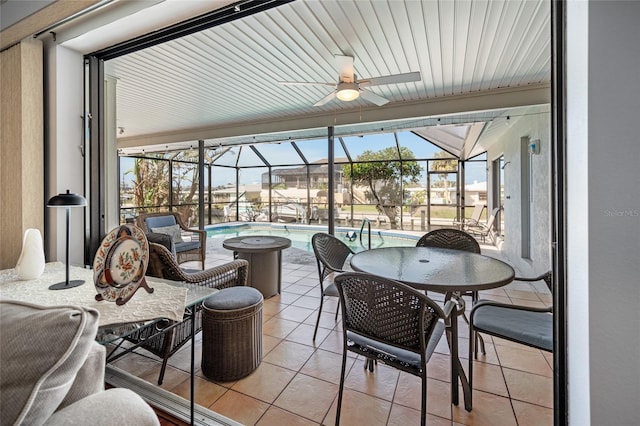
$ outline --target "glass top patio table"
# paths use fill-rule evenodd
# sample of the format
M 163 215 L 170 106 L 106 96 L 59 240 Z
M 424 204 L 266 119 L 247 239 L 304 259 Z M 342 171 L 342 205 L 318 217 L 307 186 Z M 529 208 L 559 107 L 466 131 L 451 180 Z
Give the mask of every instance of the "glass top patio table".
M 351 257 L 350 266 L 356 271 L 367 273 L 402 282 L 419 290 L 446 293 L 446 299 L 452 298 L 457 301 L 456 315 L 463 315 L 465 307 L 464 301 L 460 296 L 463 292 L 483 290 L 500 287 L 513 281 L 515 273 L 511 266 L 497 259 L 482 255 L 459 250 L 425 247 L 388 247 L 359 252 Z M 457 381 L 460 380 L 464 396 L 465 409 L 471 412 L 471 388 L 459 358 L 457 338 L 457 320 L 452 320 L 447 327 L 451 359 L 451 399 L 456 406 L 459 401 Z
M 359 252 L 352 257 L 350 263 L 354 270 L 367 273 L 402 282 L 420 290 L 448 293 L 483 290 L 500 287 L 509 283 L 514 279 L 515 273 L 511 266 L 497 259 L 482 255 L 459 250 L 425 247 L 388 247 Z
M 159 332 L 167 332 L 172 323 L 176 326 L 176 322 L 166 318 L 159 317 L 146 321 L 139 321 L 104 325 L 99 327 L 96 339 L 99 344 L 109 344 L 130 336 L 144 327 L 156 327 Z M 153 283 L 162 282 L 168 285 L 186 289 L 185 313 L 190 314 L 191 308 L 200 304 L 210 296 L 219 291 L 219 290 L 195 284 L 189 284 L 181 282 L 176 282 L 155 278 L 150 279 Z

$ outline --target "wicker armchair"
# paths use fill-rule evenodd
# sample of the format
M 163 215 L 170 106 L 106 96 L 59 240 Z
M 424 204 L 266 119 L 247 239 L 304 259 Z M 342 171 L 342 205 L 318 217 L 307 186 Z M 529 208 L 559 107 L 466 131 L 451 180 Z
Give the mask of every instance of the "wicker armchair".
M 344 265 L 346 260 L 353 252 L 349 247 L 340 240 L 330 234 L 322 233 L 317 233 L 312 236 L 312 246 L 316 257 L 319 276 L 321 294 L 320 303 L 313 339 L 315 341 L 320 318 L 322 312 L 324 296 L 329 296 L 338 297 L 338 292 L 334 284 L 330 283 L 325 287 L 325 280 L 330 274 L 343 272 Z M 338 315 L 339 305 L 338 305 L 335 316 L 336 320 Z
M 236 286 L 246 286 L 248 270 L 248 261 L 239 259 L 202 271 L 189 273 L 181 269 L 172 253 L 162 245 L 149 242 L 149 264 L 147 270 L 147 275 L 159 278 L 220 289 Z M 161 369 L 157 384 L 162 384 L 168 359 L 191 339 L 191 315 L 187 317 L 177 326 L 158 336 L 147 339 L 155 330 L 142 328 L 127 339 L 135 343 L 144 342 L 140 346 L 164 360 Z M 196 333 L 202 329 L 202 307 L 198 305 L 196 315 Z
M 343 343 L 342 364 L 335 424 L 339 424 L 346 366 L 347 350 L 372 359 L 376 359 L 392 367 L 422 378 L 422 425 L 425 425 L 427 410 L 427 364 L 445 330 L 449 325 L 456 305 L 452 300 L 445 304 L 444 309 L 421 292 L 399 282 L 367 274 L 346 272 L 337 276 L 334 281 L 339 293 L 342 307 Z M 457 345 L 457 333 L 451 337 L 451 345 Z M 453 356 L 451 369 L 454 371 Z
M 162 212 L 158 213 L 151 213 L 141 214 L 135 218 L 136 225 L 146 233 L 148 241 L 165 245 L 176 257 L 178 263 L 183 263 L 189 261 L 201 261 L 203 271 L 205 267 L 206 247 L 206 231 L 189 228 L 185 225 L 179 213 L 175 212 Z M 158 228 L 164 228 L 166 229 L 177 226 L 180 230 L 177 239 L 162 232 L 157 232 Z M 186 241 L 182 241 L 182 235 L 190 237 Z

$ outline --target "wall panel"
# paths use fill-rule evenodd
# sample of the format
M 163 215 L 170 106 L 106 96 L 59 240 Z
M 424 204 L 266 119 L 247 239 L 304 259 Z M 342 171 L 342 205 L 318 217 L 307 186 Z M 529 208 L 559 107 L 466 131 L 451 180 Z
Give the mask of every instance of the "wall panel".
M 43 184 L 43 74 L 42 43 L 36 40 L 28 39 L 0 53 L 0 81 L 2 89 L 0 97 L 0 114 L 1 118 L 0 147 L 0 269 L 14 267 L 20 253 L 24 230 L 28 228 L 36 228 L 43 232 L 44 203 Z

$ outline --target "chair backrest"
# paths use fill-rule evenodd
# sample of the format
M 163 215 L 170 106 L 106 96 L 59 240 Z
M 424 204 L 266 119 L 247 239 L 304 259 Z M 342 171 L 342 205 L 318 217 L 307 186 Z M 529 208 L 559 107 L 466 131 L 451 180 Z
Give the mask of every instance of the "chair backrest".
M 145 221 L 147 229 L 151 230 L 157 228 L 176 225 L 175 215 L 169 214 L 168 215 L 158 216 L 152 216 L 146 217 Z
M 492 227 L 495 220 L 498 214 L 501 209 L 501 207 L 497 207 L 493 209 L 491 214 L 487 222 L 487 228 L 489 229 Z
M 318 264 L 321 281 L 332 272 L 342 272 L 344 264 L 348 256 L 354 253 L 347 245 L 337 238 L 327 233 L 317 233 L 312 236 L 312 245 Z
M 484 235 L 488 235 L 492 230 L 494 223 L 499 212 L 502 208 L 501 207 L 497 207 L 493 209 L 491 214 L 487 221 L 486 225 L 482 226 L 482 231 L 481 229 L 480 234 Z
M 334 280 L 340 296 L 343 315 L 343 325 L 346 330 L 377 341 L 421 354 L 425 353 L 426 345 L 439 319 L 446 317 L 442 309 L 433 301 L 422 293 L 403 283 L 368 274 L 357 272 L 349 272 L 338 275 Z
M 446 248 L 466 251 L 474 253 L 481 253 L 480 245 L 473 236 L 461 230 L 450 228 L 444 228 L 431 231 L 420 238 L 415 247 L 429 247 Z
M 482 213 L 486 207 L 486 205 L 484 204 L 476 204 L 469 220 L 470 222 L 474 223 L 478 223 L 482 214 Z

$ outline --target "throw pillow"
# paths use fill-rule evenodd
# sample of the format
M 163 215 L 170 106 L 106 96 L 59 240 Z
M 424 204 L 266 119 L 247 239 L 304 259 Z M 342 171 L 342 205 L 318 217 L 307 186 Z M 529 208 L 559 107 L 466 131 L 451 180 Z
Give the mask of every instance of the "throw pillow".
M 152 232 L 159 233 L 171 236 L 174 243 L 180 243 L 184 242 L 181 235 L 181 231 L 179 225 L 171 225 L 173 226 L 160 227 L 152 228 Z
M 97 333 L 99 314 L 95 309 L 72 306 L 45 307 L 18 301 L 0 300 L 0 322 L 2 329 L 0 336 L 0 388 L 2 392 L 0 399 L 0 410 L 3 424 L 43 424 L 56 410 L 73 384 L 76 374 L 85 361 Z

